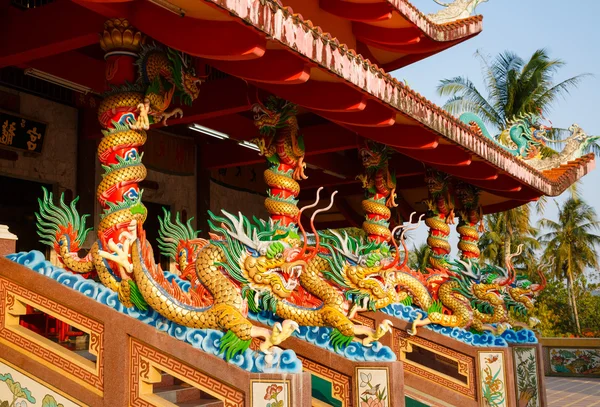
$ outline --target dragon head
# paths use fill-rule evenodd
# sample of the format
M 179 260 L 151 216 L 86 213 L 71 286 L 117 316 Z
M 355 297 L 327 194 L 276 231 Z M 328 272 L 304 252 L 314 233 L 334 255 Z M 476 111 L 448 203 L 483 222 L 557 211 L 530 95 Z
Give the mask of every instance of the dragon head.
M 479 198 L 479 190 L 474 186 L 470 184 L 461 182 L 456 185 L 455 193 L 458 199 L 461 203 L 465 209 L 469 209 L 474 208 L 478 206 Z
M 537 271 L 540 278 L 540 283 L 532 283 L 526 276 L 522 275 L 517 276 L 514 282 L 508 289 L 508 294 L 513 302 L 514 300 L 516 308 L 525 307 L 521 310 L 522 314 L 526 311 L 531 311 L 534 307 L 535 302 L 537 297 L 546 286 L 546 279 L 541 266 Z M 548 266 L 549 268 L 553 263 Z
M 448 175 L 435 170 L 429 168 L 426 173 L 425 181 L 429 191 L 434 196 L 439 195 L 445 192 L 448 186 Z
M 227 259 L 226 263 L 221 264 L 233 279 L 241 283 L 244 296 L 249 300 L 251 309 L 259 310 L 258 297 L 262 297 L 270 309 L 274 307 L 277 300 L 288 298 L 292 293 L 298 284 L 298 279 L 307 265 L 298 246 L 299 237 L 296 231 L 290 228 L 284 232 L 279 225 L 271 220 L 267 222 L 255 218 L 255 223 L 251 223 L 247 218 L 240 213 L 237 217 L 222 210 L 224 216 L 220 217 L 209 212 L 210 219 L 218 224 L 209 221 L 211 229 L 225 238 L 221 241 L 214 241 L 213 244 L 222 249 Z
M 297 114 L 297 106 L 283 99 L 271 95 L 264 104 L 259 101 L 258 103 L 254 104 L 252 109 L 254 113 L 254 123 L 262 135 L 272 136 L 276 133 L 277 129 L 285 126 L 288 120 Z
M 322 255 L 330 265 L 330 271 L 325 272 L 326 277 L 330 279 L 338 285 L 346 290 L 346 297 L 354 296 L 355 301 L 368 297 L 371 301 L 388 296 L 392 288 L 386 276 L 386 271 L 395 261 L 395 257 L 387 243 L 377 243 L 372 241 L 366 242 L 362 237 L 350 237 L 346 232 L 342 234 L 334 230 L 318 233 L 324 242 L 323 247 L 327 250 L 327 254 Z
M 191 105 L 194 100 L 198 98 L 200 91 L 199 86 L 204 80 L 196 75 L 195 68 L 191 57 L 185 53 L 169 48 L 167 50 L 167 55 L 172 65 L 172 78 L 176 88 L 176 95 L 179 97 L 182 104 Z
M 383 167 L 387 162 L 393 151 L 386 145 L 374 142 L 370 140 L 366 140 L 364 145 L 359 149 L 359 153 L 361 157 L 363 165 L 367 171 L 376 170 Z

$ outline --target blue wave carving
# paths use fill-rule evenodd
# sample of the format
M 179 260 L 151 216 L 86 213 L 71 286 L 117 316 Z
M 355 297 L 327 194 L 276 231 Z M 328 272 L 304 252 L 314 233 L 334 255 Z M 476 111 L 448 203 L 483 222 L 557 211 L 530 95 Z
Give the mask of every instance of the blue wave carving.
M 25 266 L 70 288 L 84 295 L 168 334 L 173 337 L 189 344 L 193 347 L 218 357 L 224 360 L 224 354 L 219 352 L 220 339 L 225 335 L 220 331 L 208 329 L 192 329 L 174 323 L 166 319 L 151 309 L 141 311 L 133 307 L 127 308 L 121 304 L 116 293 L 98 283 L 54 266 L 46 260 L 43 254 L 38 251 L 14 253 L 5 257 L 10 260 Z M 302 373 L 302 364 L 293 350 L 285 350 L 274 348 L 273 357 L 270 364 L 265 361 L 264 353 L 247 349 L 245 353 L 237 355 L 228 362 L 249 372 L 258 373 Z M 187 290 L 190 284 L 169 273 L 167 279 L 177 279 L 178 284 Z
M 482 334 L 475 334 L 462 328 L 453 327 L 446 327 L 436 324 L 431 324 L 421 328 L 429 329 L 440 334 L 462 342 L 468 345 L 482 347 L 508 347 L 509 343 L 526 344 L 534 344 L 538 343 L 537 339 L 533 331 L 526 329 L 515 331 L 511 329 L 507 330 L 500 336 L 496 336 L 489 332 L 485 332 Z M 427 318 L 427 313 L 421 309 L 401 304 L 392 304 L 381 310 L 383 312 L 387 314 L 412 323 L 420 314 L 422 319 Z
M 367 361 L 370 362 L 389 362 L 397 360 L 396 354 L 388 347 L 376 342 L 370 347 L 366 347 L 358 342 L 351 342 L 346 348 L 335 350 L 330 343 L 329 336 L 333 329 L 325 327 L 319 327 L 301 326 L 298 332 L 294 332 L 293 336 L 348 359 L 352 361 L 361 362 Z M 249 312 L 249 318 L 269 326 L 273 326 L 277 322 L 282 322 L 280 318 L 267 311 L 257 313 Z

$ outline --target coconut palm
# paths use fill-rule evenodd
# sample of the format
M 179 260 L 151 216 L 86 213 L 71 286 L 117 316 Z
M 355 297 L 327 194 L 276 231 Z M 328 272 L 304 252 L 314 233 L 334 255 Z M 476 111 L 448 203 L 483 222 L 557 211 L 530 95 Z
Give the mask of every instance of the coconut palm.
M 513 260 L 515 268 L 520 271 L 525 272 L 533 271 L 537 262 L 535 251 L 540 248 L 540 244 L 536 237 L 538 232 L 530 223 L 530 215 L 531 207 L 527 205 L 509 211 L 501 212 L 486 216 L 485 221 L 486 231 L 482 236 L 480 241 L 481 257 L 481 261 L 504 267 L 506 263 L 506 258 L 505 253 L 509 253 L 514 252 L 519 245 L 524 244 L 524 249 L 522 255 Z
M 582 200 L 571 197 L 565 201 L 563 205 L 559 206 L 558 221 L 544 219 L 540 220 L 540 227 L 548 231 L 541 236 L 541 243 L 547 245 L 543 255 L 546 260 L 554 262 L 551 271 L 555 277 L 561 280 L 566 279 L 573 319 L 577 333 L 581 333 L 580 323 L 574 287 L 574 281 L 581 276 L 587 267 L 598 268 L 598 256 L 596 252 L 596 246 L 600 244 L 600 236 L 593 233 L 600 225 L 595 210 Z
M 426 268 L 429 267 L 429 257 L 431 256 L 432 252 L 431 248 L 425 243 L 422 243 L 419 247 L 413 246 L 413 250 L 409 251 L 409 267 L 414 270 L 425 271 Z
M 557 100 L 579 84 L 588 74 L 577 75 L 555 84 L 553 80 L 554 74 L 566 64 L 558 59 L 551 59 L 545 49 L 539 49 L 526 61 L 514 53 L 509 51 L 502 52 L 492 61 L 477 51 L 475 55 L 482 63 L 484 82 L 487 94 L 487 99 L 482 94 L 467 77 L 458 77 L 442 80 L 437 88 L 439 95 L 451 97 L 443 107 L 451 113 L 458 115 L 464 112 L 468 111 L 478 114 L 484 121 L 501 130 L 506 128 L 509 121 L 519 115 L 529 113 L 536 113 L 541 109 L 542 113 L 546 113 Z
M 442 80 L 437 88 L 439 95 L 451 97 L 443 107 L 451 113 L 458 115 L 467 111 L 478 114 L 485 122 L 500 130 L 506 129 L 510 121 L 516 116 L 528 113 L 547 112 L 560 97 L 565 95 L 574 87 L 578 85 L 587 74 L 575 76 L 555 84 L 552 77 L 565 64 L 561 60 L 551 59 L 545 49 L 536 50 L 527 61 L 510 51 L 505 51 L 492 60 L 484 56 L 478 51 L 475 56 L 482 62 L 486 98 L 467 77 L 458 77 Z M 523 232 L 528 233 L 530 226 L 530 210 L 528 206 L 503 212 L 495 218 L 488 218 L 488 223 L 500 226 L 496 239 L 483 240 L 482 244 L 502 244 L 501 248 L 494 246 L 487 247 L 488 255 L 497 250 L 493 257 L 501 255 L 502 262 L 495 260 L 500 265 L 504 264 L 510 253 L 516 249 L 515 238 Z M 526 247 L 525 251 L 531 251 L 534 247 Z

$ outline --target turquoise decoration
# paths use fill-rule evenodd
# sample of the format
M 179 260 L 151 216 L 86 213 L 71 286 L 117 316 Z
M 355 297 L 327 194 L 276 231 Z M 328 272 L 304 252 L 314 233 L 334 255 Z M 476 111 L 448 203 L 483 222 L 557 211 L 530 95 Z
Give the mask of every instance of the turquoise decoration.
M 490 134 L 481 118 L 477 115 L 473 113 L 468 112 L 462 114 L 459 118 L 460 121 L 469 126 L 476 125 L 481 131 L 482 135 L 491 140 L 499 146 L 516 157 L 527 159 L 532 158 L 537 155 L 545 144 L 545 131 L 543 127 L 539 125 L 540 116 L 533 113 L 521 115 L 510 122 L 508 129 L 504 130 L 500 135 L 494 137 Z M 506 131 L 511 140 L 517 148 L 510 148 L 503 144 L 500 138 Z

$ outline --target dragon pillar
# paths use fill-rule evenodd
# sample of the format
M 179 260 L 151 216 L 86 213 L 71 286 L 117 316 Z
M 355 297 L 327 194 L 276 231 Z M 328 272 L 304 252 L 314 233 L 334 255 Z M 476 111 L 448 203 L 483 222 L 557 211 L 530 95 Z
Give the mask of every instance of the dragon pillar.
M 429 168 L 426 175 L 426 183 L 428 188 L 429 198 L 426 202 L 428 207 L 428 211 L 426 217 L 425 222 L 429 229 L 427 244 L 431 248 L 432 254 L 429 261 L 433 268 L 442 269 L 447 267 L 450 250 L 450 246 L 448 239 L 450 232 L 449 224 L 453 223 L 454 213 L 454 207 L 449 192 L 449 176 Z
M 147 212 L 141 201 L 142 193 L 139 184 L 146 176 L 146 169 L 143 165 L 140 149 L 146 141 L 146 132 L 152 123 L 165 122 L 169 116 L 182 113 L 181 109 L 167 110 L 175 96 L 188 105 L 198 96 L 200 79 L 195 77 L 189 56 L 160 45 L 145 45 L 144 36 L 133 28 L 126 19 L 111 19 L 105 23 L 104 32 L 100 34 L 100 45 L 105 52 L 107 61 L 106 78 L 109 89 L 99 106 L 98 118 L 102 128 L 103 137 L 98 147 L 98 157 L 104 170 L 101 181 L 97 189 L 97 198 L 103 209 L 97 231 L 97 239 L 86 257 L 80 257 L 78 253 L 90 229 L 85 228 L 86 215 L 80 216 L 75 207 L 76 199 L 68 206 L 64 201 L 64 195 L 56 205 L 51 195 L 44 190 L 44 197 L 40 201 L 40 212 L 36 214 L 39 234 L 43 242 L 54 247 L 66 269 L 77 273 L 86 274 L 96 271 L 102 284 L 119 293 L 120 300 L 128 307 L 134 304 L 144 310 L 145 304 L 141 299 L 134 275 L 130 251 L 132 242 L 138 237 L 144 238 L 143 226 Z M 153 262 L 151 250 L 145 257 L 149 264 Z M 150 247 L 145 244 L 144 252 Z
M 286 228 L 297 223 L 299 212 L 297 205 L 300 188 L 298 180 L 307 178 L 304 172 L 305 167 L 304 158 L 305 154 L 303 140 L 300 135 L 296 116 L 297 110 L 296 105 L 276 97 L 271 97 L 263 104 L 259 102 L 253 108 L 255 115 L 254 121 L 261 134 L 260 138 L 252 140 L 260 149 L 260 154 L 266 157 L 269 167 L 264 173 L 264 178 L 268 188 L 268 196 L 265 202 L 265 206 L 272 220 L 278 222 L 280 226 Z
M 392 235 L 389 229 L 389 220 L 391 216 L 390 208 L 398 206 L 395 202 L 396 193 L 395 195 L 396 181 L 395 174 L 389 171 L 388 164 L 392 151 L 388 146 L 370 141 L 366 141 L 359 151 L 365 168 L 365 173 L 356 177 L 361 180 L 367 198 L 362 201 L 362 207 L 366 214 L 363 224 L 363 229 L 367 234 L 369 240 L 379 243 L 391 241 Z
M 456 195 L 462 207 L 459 216 L 460 219 L 457 227 L 457 231 L 460 236 L 460 240 L 458 244 L 458 248 L 461 252 L 460 256 L 462 260 L 477 260 L 480 255 L 480 251 L 478 247 L 479 237 L 479 233 L 483 232 L 482 213 L 481 207 L 479 204 L 479 189 L 467 183 L 459 183 L 456 187 Z M 481 224 L 477 228 L 477 223 Z

